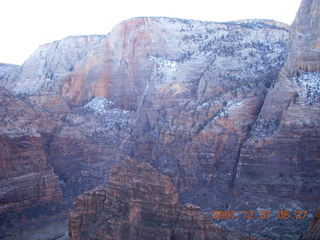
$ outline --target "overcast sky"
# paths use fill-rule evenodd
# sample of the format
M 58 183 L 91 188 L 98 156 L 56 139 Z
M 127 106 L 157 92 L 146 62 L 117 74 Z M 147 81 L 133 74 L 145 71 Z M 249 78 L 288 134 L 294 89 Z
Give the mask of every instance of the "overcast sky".
M 267 19 L 272 19 L 291 24 L 298 9 L 301 0 L 193 0 L 191 1 L 185 0 L 82 0 L 0 0 L 0 29 L 1 33 L 0 42 L 0 62 L 9 63 L 22 64 L 31 53 L 40 45 L 72 35 L 101 34 L 105 34 L 109 32 L 114 25 L 126 19 L 139 16 L 162 16 L 214 21 L 229 21 L 233 20 L 254 18 Z

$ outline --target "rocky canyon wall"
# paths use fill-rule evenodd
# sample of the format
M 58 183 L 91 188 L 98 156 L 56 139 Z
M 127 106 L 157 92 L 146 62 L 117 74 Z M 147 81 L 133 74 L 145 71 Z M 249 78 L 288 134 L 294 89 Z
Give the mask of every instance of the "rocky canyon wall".
M 319 176 L 320 172 L 319 151 L 320 147 L 319 142 L 320 134 L 319 130 L 320 116 L 320 97 L 319 86 L 320 73 L 317 67 L 320 60 L 315 42 L 319 42 L 319 1 L 302 1 L 300 9 L 290 31 L 288 54 L 288 58 L 281 71 L 278 79 L 268 93 L 258 118 L 241 150 L 237 175 L 239 191 L 252 193 L 272 194 L 292 199 L 314 202 L 320 201 Z
M 179 201 L 178 195 L 170 178 L 159 173 L 147 163 L 143 163 L 139 164 L 131 160 L 127 160 L 120 166 L 116 167 L 111 170 L 108 187 L 104 188 L 100 188 L 87 192 L 76 198 L 75 208 L 70 212 L 69 225 L 69 235 L 71 240 L 110 239 L 126 239 L 130 240 L 139 239 L 153 239 L 157 240 L 168 239 L 197 239 L 201 240 L 210 239 L 243 239 L 252 240 L 256 238 L 245 236 L 239 233 L 228 231 L 223 228 L 210 223 L 208 217 L 201 213 L 198 207 L 191 205 L 182 205 Z
M 118 24 L 108 35 L 71 37 L 41 46 L 22 66 L 0 64 L 1 105 L 0 114 L 0 137 L 1 141 L 0 166 L 1 209 L 5 212 L 9 209 L 27 208 L 43 202 L 51 202 L 61 198 L 70 202 L 75 196 L 102 184 L 107 184 L 110 169 L 128 156 L 138 162 L 148 162 L 162 174 L 170 177 L 182 202 L 191 202 L 206 210 L 214 208 L 223 210 L 239 208 L 269 208 L 275 210 L 280 207 L 285 208 L 312 210 L 320 201 L 319 176 L 320 75 L 319 62 L 319 0 L 303 0 L 292 27 L 271 20 L 246 20 L 224 23 L 218 23 L 157 17 L 134 18 Z M 267 225 L 271 228 L 265 232 L 265 236 L 281 237 L 284 232 L 291 232 L 293 238 L 300 234 L 308 220 L 286 227 L 278 223 L 249 223 L 232 226 L 243 231 L 260 233 Z M 106 199 L 106 188 L 86 194 L 79 198 L 77 207 L 82 212 L 81 198 L 96 200 L 97 192 Z M 85 216 L 83 221 L 89 224 L 90 217 Z M 118 230 L 113 229 L 115 234 L 121 234 Z

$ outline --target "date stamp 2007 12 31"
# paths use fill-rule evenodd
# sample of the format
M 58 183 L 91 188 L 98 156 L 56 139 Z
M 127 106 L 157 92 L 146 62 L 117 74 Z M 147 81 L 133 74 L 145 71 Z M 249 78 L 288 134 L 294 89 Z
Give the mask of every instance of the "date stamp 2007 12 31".
M 278 210 L 274 212 L 269 211 L 271 210 L 250 211 L 252 210 L 245 211 L 247 210 L 241 211 L 231 211 L 228 210 L 224 211 L 210 211 L 211 217 L 211 219 L 224 220 L 229 219 L 245 219 L 249 220 L 262 219 L 273 219 L 271 218 L 283 220 L 290 219 L 303 219 L 307 217 L 307 211 L 301 210 L 294 211 L 284 210 Z

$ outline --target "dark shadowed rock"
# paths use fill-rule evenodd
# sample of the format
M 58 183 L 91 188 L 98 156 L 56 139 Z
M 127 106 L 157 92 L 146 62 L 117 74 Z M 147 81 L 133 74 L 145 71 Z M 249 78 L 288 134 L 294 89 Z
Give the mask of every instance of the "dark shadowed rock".
M 306 232 L 301 239 L 304 240 L 316 240 L 320 239 L 320 208 L 318 208 L 311 222 L 310 223 L 308 228 Z
M 48 128 L 53 127 L 54 123 L 45 117 L 47 112 L 43 111 L 37 112 L 32 106 L 31 99 L 24 99 L 20 97 L 14 96 L 4 91 L 0 91 L 0 143 L 1 147 L 0 156 L 0 213 L 4 213 L 9 210 L 20 210 L 27 207 L 35 206 L 44 202 L 49 202 L 61 199 L 61 192 L 57 177 L 53 172 L 53 168 L 48 164 L 46 150 L 46 139 L 45 135 Z
M 130 131 L 129 122 L 133 113 L 125 110 L 114 107 L 114 103 L 105 98 L 99 97 L 93 99 L 83 106 L 75 108 L 67 116 L 59 131 L 56 132 L 49 149 L 48 154 L 49 162 L 54 168 L 56 173 L 65 184 L 66 195 L 74 197 L 86 190 L 89 190 L 106 181 L 110 168 L 119 162 L 119 149 L 124 139 L 128 138 Z
M 228 239 L 232 240 L 241 239 L 257 239 L 255 238 L 247 237 L 235 232 L 228 231 L 210 223 L 208 217 L 201 213 L 198 207 L 191 205 L 182 205 L 178 199 L 178 195 L 170 178 L 160 174 L 147 163 L 143 163 L 139 164 L 131 160 L 126 160 L 123 164 L 112 169 L 109 182 L 107 187 L 87 192 L 76 198 L 75 208 L 70 212 L 69 219 L 69 235 L 71 240 L 110 239 L 146 240 L 152 239 L 156 240 L 173 239 L 179 240 L 186 239 Z

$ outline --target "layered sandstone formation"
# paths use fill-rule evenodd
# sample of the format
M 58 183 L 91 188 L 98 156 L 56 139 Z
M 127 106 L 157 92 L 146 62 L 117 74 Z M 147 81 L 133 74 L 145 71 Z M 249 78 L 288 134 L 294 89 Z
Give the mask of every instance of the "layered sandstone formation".
M 122 109 L 116 108 L 114 102 L 102 97 L 96 97 L 83 106 L 75 108 L 68 114 L 60 128 L 55 134 L 48 150 L 48 156 L 50 164 L 54 166 L 55 172 L 61 180 L 63 188 L 68 196 L 74 197 L 86 190 L 92 189 L 98 185 L 106 182 L 110 168 L 120 161 L 118 149 L 124 139 L 128 137 L 130 132 L 129 121 L 133 113 Z
M 1 188 L 0 195 L 0 212 L 2 213 L 11 209 L 22 209 L 27 206 L 34 206 L 44 201 L 47 202 L 60 199 L 61 193 L 58 177 L 54 174 L 52 166 L 48 165 L 47 156 L 45 151 L 47 142 L 45 136 L 50 129 L 55 127 L 52 119 L 45 119 L 50 114 L 44 111 L 44 107 L 40 108 L 36 110 L 32 104 L 34 98 L 26 99 L 22 97 L 14 96 L 4 91 L 0 91 L 0 140 L 1 144 L 0 161 L 0 184 Z M 62 104 L 59 100 L 55 104 Z M 51 99 L 52 104 L 56 99 Z
M 110 239 L 125 239 L 129 240 L 158 239 L 224 239 L 254 239 L 256 238 L 246 237 L 237 233 L 228 231 L 223 228 L 214 225 L 209 222 L 209 217 L 201 213 L 198 207 L 191 205 L 183 205 L 179 203 L 178 195 L 170 178 L 159 173 L 147 163 L 138 164 L 137 162 L 130 160 L 126 160 L 123 164 L 112 169 L 107 187 L 87 192 L 77 197 L 74 209 L 70 212 L 69 223 L 69 236 L 71 240 Z
M 304 0 L 302 4 L 290 32 L 288 58 L 273 88 L 270 89 L 258 118 L 249 137 L 242 146 L 237 175 L 241 191 L 253 194 L 269 194 L 294 199 L 313 202 L 320 201 L 319 175 L 320 171 L 319 153 L 320 145 L 320 133 L 319 129 L 320 119 L 320 72 L 317 66 L 320 62 L 315 42 L 320 42 L 319 27 L 319 20 L 320 14 L 319 10 L 320 2 Z M 298 32 L 303 30 L 303 34 Z M 307 41 L 311 45 L 305 44 Z
M 291 47 L 292 51 L 289 51 L 288 56 L 286 63 L 286 70 L 292 73 L 302 71 L 313 72 L 320 71 L 320 42 L 319 38 L 320 26 L 320 16 L 319 12 L 320 6 L 320 2 L 316 0 L 303 0 L 300 7 L 295 19 L 291 26 L 291 35 L 289 43 Z
M 258 118 L 241 149 L 236 176 L 236 190 L 243 195 L 234 200 L 236 206 L 244 206 L 243 202 L 249 202 L 251 207 L 256 207 L 267 204 L 271 209 L 276 209 L 280 206 L 285 206 L 289 209 L 302 209 L 312 211 L 320 200 L 320 164 L 319 160 L 320 138 L 319 126 L 320 122 L 320 73 L 319 69 L 320 57 L 317 44 L 320 40 L 319 18 L 320 14 L 319 9 L 320 1 L 303 0 L 290 32 L 288 54 L 288 58 L 284 65 L 277 80 L 269 91 Z M 303 229 L 303 220 L 298 225 L 290 223 L 288 230 L 298 236 Z
M 107 169 L 103 165 L 113 165 L 120 154 L 151 162 L 162 171 L 175 178 L 175 182 L 181 192 L 202 186 L 213 187 L 229 191 L 234 181 L 234 172 L 240 147 L 250 126 L 257 117 L 267 91 L 282 65 L 285 57 L 287 34 L 286 26 L 272 21 L 246 21 L 226 23 L 216 23 L 164 18 L 136 18 L 124 22 L 115 27 L 109 36 L 73 37 L 42 46 L 23 65 L 13 87 L 8 89 L 21 94 L 51 94 L 64 97 L 72 106 L 81 103 L 65 117 L 65 121 L 54 133 L 48 149 L 48 158 L 62 180 L 78 193 L 102 182 L 102 176 L 107 174 Z M 107 117 L 100 113 L 87 114 L 85 105 L 94 100 L 112 102 L 113 106 L 103 108 L 108 110 Z M 116 119 L 123 113 L 126 121 Z M 103 144 L 109 144 L 107 149 Z
M 180 192 L 185 192 L 188 198 L 194 196 L 194 189 L 203 189 L 206 193 L 208 188 L 220 191 L 230 191 L 233 180 L 233 172 L 237 162 L 238 152 L 250 125 L 255 121 L 267 90 L 271 83 L 275 79 L 284 59 L 287 33 L 286 29 L 273 23 L 265 22 L 239 22 L 224 24 L 207 24 L 195 22 L 184 22 L 178 20 L 165 24 L 175 26 L 179 24 L 180 31 L 174 32 L 169 28 L 174 39 L 182 39 L 178 41 L 170 42 L 168 55 L 152 56 L 151 60 L 156 64 L 138 110 L 139 114 L 130 137 L 124 144 L 125 153 L 136 159 L 150 162 L 164 173 L 172 177 Z M 208 196 L 210 202 L 214 196 Z
M 54 173 L 54 169 L 48 162 L 47 148 L 50 144 L 51 134 L 59 125 L 63 121 L 63 117 L 68 108 L 60 98 L 46 96 L 45 98 L 41 96 L 17 96 L 0 89 L 0 197 L 0 238 L 13 240 L 16 239 L 38 239 L 34 238 L 15 237 L 33 225 L 33 228 L 39 227 L 39 222 L 47 222 L 52 218 L 51 214 L 60 212 L 61 208 L 62 194 L 58 176 Z M 31 220 L 40 216 L 38 220 Z
M 131 119 L 129 128 L 113 125 L 113 130 L 109 133 L 104 130 L 106 121 L 98 123 L 93 116 L 86 117 L 83 125 L 87 129 L 79 131 L 78 115 L 70 115 L 60 131 L 56 136 L 49 150 L 49 158 L 61 178 L 72 179 L 71 188 L 88 189 L 82 187 L 90 177 L 95 182 L 101 182 L 102 176 L 107 174 L 102 165 L 112 166 L 120 155 L 128 155 L 139 160 L 150 162 L 162 171 L 175 178 L 175 182 L 181 191 L 188 190 L 201 186 L 215 187 L 229 191 L 233 181 L 233 173 L 239 149 L 248 128 L 257 116 L 267 90 L 275 78 L 284 60 L 287 35 L 285 27 L 275 22 L 259 21 L 236 22 L 223 24 L 163 18 L 139 18 L 126 21 L 116 26 L 106 39 L 106 47 L 101 49 L 101 53 L 89 54 L 76 65 L 70 81 L 66 81 L 61 90 L 63 95 L 73 104 L 77 103 L 90 104 L 86 102 L 93 96 L 115 103 L 112 108 L 122 111 L 129 110 L 133 112 L 125 117 Z M 90 163 L 96 162 L 100 166 L 91 171 Z M 109 114 L 107 118 L 111 125 L 116 117 Z M 108 143 L 108 149 L 102 146 Z M 92 131 L 100 133 L 95 135 Z
M 223 23 L 217 23 L 165 18 L 135 18 L 119 23 L 107 36 L 87 36 L 71 37 L 41 46 L 21 67 L 0 64 L 0 87 L 7 89 L 3 95 L 3 107 L 0 134 L 3 147 L 6 151 L 1 152 L 0 187 L 4 206 L 30 206 L 22 203 L 27 199 L 35 206 L 42 199 L 55 199 L 63 193 L 64 198 L 72 200 L 76 195 L 106 182 L 110 168 L 128 156 L 140 162 L 148 162 L 162 173 L 170 177 L 183 201 L 195 203 L 203 208 L 239 209 L 278 208 L 280 202 L 282 208 L 309 210 L 318 203 L 320 194 L 319 185 L 319 96 L 319 0 L 303 0 L 288 39 L 288 26 L 273 21 L 251 20 Z M 262 229 L 267 229 L 263 234 L 277 238 L 277 233 L 290 232 L 293 238 L 302 232 L 307 219 L 297 225 L 257 222 L 253 225 L 235 225 L 241 230 L 261 233 Z
M 78 63 L 89 54 L 93 54 L 98 51 L 99 52 L 103 46 L 106 36 L 103 35 L 83 36 L 68 37 L 64 39 L 43 45 L 38 48 L 24 63 L 21 67 L 18 75 L 13 79 L 13 83 L 6 87 L 18 94 L 27 94 L 31 95 L 49 93 L 59 93 L 63 84 L 64 84 L 70 80 L 70 75 Z

